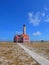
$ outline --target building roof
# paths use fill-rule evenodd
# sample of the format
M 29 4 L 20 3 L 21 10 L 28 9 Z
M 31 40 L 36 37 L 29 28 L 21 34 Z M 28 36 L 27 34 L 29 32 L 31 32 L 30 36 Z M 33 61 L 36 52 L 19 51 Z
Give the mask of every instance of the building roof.
M 19 38 L 18 34 L 17 36 L 14 37 L 18 39 L 19 39 Z
M 22 36 L 27 38 L 30 37 L 26 34 L 22 34 Z
M 15 38 L 19 39 L 21 37 L 29 38 L 27 37 L 30 37 L 26 34 L 22 34 L 20 35 L 16 35 Z

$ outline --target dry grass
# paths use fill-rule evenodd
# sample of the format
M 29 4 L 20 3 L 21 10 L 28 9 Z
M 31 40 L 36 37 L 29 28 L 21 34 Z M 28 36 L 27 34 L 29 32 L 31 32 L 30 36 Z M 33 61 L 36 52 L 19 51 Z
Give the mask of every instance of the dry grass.
M 49 60 L 49 42 L 33 42 L 31 43 L 26 43 L 22 45 L 24 45 L 28 47 L 28 48 L 41 55 Z
M 0 65 L 39 65 L 36 61 L 25 52 L 22 48 L 17 45 L 18 44 L 13 43 L 9 42 L 11 43 L 7 42 L 0 42 Z

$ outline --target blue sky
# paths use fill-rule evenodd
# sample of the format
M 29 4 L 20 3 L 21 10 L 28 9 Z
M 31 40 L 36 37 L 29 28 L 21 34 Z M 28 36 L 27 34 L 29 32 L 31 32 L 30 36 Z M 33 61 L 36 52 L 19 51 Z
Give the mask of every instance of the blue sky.
M 27 29 L 27 33 L 30 37 L 30 40 L 43 40 L 41 39 L 49 41 L 49 0 L 0 0 L 0 41 L 12 41 L 15 34 L 21 34 L 22 32 L 23 23 L 24 24 L 26 24 Z

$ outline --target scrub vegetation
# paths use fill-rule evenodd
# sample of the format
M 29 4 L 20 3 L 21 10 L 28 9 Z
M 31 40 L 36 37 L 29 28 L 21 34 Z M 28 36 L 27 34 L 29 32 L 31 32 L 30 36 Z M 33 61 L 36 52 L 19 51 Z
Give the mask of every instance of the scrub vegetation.
M 22 44 L 24 45 L 31 50 L 39 54 L 49 60 L 49 42 L 33 42 L 29 43 Z
M 40 65 L 31 57 L 30 56 L 30 55 L 25 52 L 22 48 L 15 43 L 11 42 L 0 42 L 0 65 Z

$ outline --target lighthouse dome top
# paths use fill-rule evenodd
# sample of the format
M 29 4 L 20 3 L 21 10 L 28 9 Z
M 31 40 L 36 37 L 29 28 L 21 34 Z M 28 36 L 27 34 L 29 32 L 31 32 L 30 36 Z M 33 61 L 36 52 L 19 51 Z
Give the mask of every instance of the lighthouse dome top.
M 25 27 L 27 25 L 24 24 L 23 26 Z

